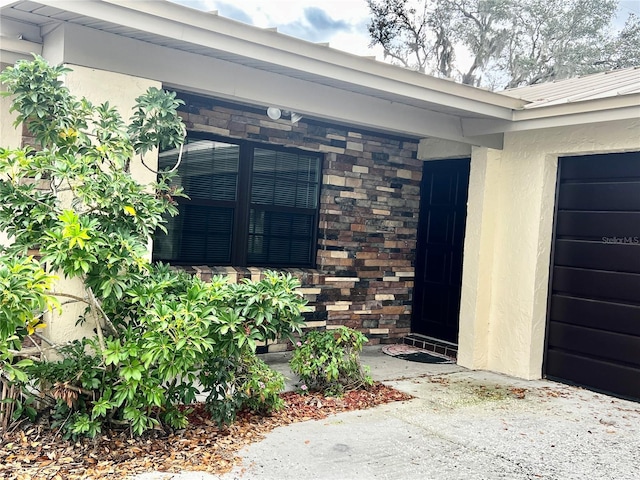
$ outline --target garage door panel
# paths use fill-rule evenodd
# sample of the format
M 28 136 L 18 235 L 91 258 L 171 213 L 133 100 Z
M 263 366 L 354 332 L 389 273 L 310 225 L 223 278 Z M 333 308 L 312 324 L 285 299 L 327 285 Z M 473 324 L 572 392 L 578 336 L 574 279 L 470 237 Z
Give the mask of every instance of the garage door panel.
M 583 269 L 567 267 L 554 267 L 553 274 L 553 293 L 564 293 L 576 296 L 632 302 L 637 301 L 640 290 L 640 274 L 626 273 Z
M 584 327 L 597 328 L 619 333 L 640 336 L 640 306 L 636 305 L 615 303 L 583 298 L 560 295 L 553 295 L 551 304 L 550 317 L 550 322 L 562 322 Z
M 600 211 L 629 211 L 640 210 L 640 181 L 635 182 L 621 183 L 614 182 L 598 183 L 573 183 L 561 185 L 559 195 L 559 208 L 565 210 Z
M 554 229 L 554 237 L 544 370 L 546 376 L 640 400 L 640 152 L 560 158 Z
M 636 399 L 640 399 L 640 371 L 628 366 L 585 357 L 569 353 L 561 350 L 549 349 L 547 353 L 546 372 L 547 377 L 567 380 L 580 385 L 586 385 L 592 388 L 607 392 L 614 392 L 619 395 Z
M 611 241 L 612 237 L 618 237 L 623 240 L 627 240 L 632 243 L 636 237 L 640 237 L 640 212 L 606 212 L 572 211 L 562 211 L 557 214 L 556 233 L 557 237 L 563 237 L 567 236 L 577 238 L 591 239 L 599 241 Z
M 640 152 L 632 152 L 630 153 L 613 153 L 598 155 L 594 155 L 570 157 L 565 157 L 561 159 L 561 175 L 563 179 L 568 181 L 575 180 L 608 179 L 620 179 L 625 180 L 631 178 L 636 178 L 640 179 L 640 164 L 638 160 L 640 157 Z
M 561 347 L 566 349 L 567 344 L 571 346 L 572 353 L 602 360 L 617 362 L 639 369 L 638 373 L 640 376 L 640 337 L 573 325 L 554 322 L 550 324 L 548 342 L 549 348 Z
M 640 273 L 640 244 L 615 242 L 611 240 L 595 242 L 565 239 L 556 241 L 554 252 L 554 258 L 556 266 L 564 266 L 633 273 Z

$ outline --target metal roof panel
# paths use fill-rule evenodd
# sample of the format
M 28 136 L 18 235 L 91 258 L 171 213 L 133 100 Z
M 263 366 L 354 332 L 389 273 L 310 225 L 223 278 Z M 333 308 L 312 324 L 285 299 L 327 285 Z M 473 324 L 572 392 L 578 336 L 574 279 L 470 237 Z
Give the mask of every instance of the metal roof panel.
M 512 89 L 499 92 L 504 95 L 525 100 L 529 102 L 524 108 L 529 109 L 566 103 L 606 98 L 636 93 L 640 92 L 640 66 L 593 74 L 579 77 Z

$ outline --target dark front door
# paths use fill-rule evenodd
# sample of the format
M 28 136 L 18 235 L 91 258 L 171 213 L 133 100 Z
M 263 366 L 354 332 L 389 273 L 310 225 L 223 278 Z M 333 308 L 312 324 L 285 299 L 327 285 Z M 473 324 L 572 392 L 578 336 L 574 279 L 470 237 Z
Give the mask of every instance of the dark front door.
M 560 158 L 551 279 L 544 373 L 549 377 L 640 400 L 640 152 Z
M 463 244 L 465 229 L 470 163 L 470 159 L 426 161 L 423 170 L 418 238 L 417 244 L 412 322 L 412 332 L 426 335 L 441 340 L 457 343 L 458 335 L 462 271 Z

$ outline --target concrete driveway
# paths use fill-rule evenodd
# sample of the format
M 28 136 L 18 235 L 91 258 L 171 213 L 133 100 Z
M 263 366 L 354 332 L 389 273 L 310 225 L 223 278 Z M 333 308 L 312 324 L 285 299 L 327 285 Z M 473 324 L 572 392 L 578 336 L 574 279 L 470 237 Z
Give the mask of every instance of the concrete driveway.
M 413 395 L 415 400 L 385 405 L 368 410 L 339 414 L 323 420 L 295 424 L 273 430 L 263 441 L 250 445 L 240 453 L 244 461 L 242 467 L 219 477 L 195 471 L 182 474 L 152 473 L 135 477 L 139 480 L 288 479 L 399 479 L 452 480 L 460 479 L 633 480 L 640 478 L 640 404 L 614 398 L 550 381 L 526 381 L 488 372 L 467 370 L 452 364 L 424 364 L 405 361 L 384 355 L 379 347 L 368 347 L 363 354 L 363 363 L 370 365 L 375 378 Z M 267 358 L 274 367 L 286 371 L 286 355 L 276 354 Z

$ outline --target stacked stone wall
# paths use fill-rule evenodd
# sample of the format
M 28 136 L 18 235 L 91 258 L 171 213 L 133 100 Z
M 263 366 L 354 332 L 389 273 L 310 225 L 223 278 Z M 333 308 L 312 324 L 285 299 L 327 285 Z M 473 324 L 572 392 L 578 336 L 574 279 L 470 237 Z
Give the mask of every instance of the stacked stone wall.
M 183 96 L 186 103 L 181 115 L 189 131 L 303 149 L 324 154 L 323 175 L 320 200 L 316 269 L 286 269 L 302 281 L 301 291 L 309 301 L 313 311 L 307 314 L 307 326 L 330 329 L 342 325 L 358 329 L 369 336 L 372 343 L 391 342 L 409 333 L 418 219 L 422 162 L 416 158 L 418 145 L 417 141 L 303 119 L 294 125 L 289 119 L 270 120 L 264 110 L 232 105 L 212 99 L 189 96 Z M 215 266 L 194 265 L 191 269 L 206 280 L 216 274 L 228 275 L 233 282 L 243 278 L 259 279 L 265 269 L 253 267 Z M 273 345 L 271 350 L 283 347 Z

